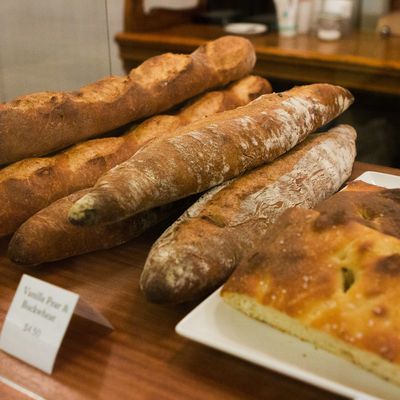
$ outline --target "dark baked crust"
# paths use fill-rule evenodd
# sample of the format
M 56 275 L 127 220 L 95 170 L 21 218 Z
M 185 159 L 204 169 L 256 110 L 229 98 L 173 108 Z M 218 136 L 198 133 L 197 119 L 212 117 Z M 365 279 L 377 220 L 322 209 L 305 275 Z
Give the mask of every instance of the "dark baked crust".
M 186 200 L 150 210 L 123 221 L 112 224 L 93 227 L 77 227 L 68 222 L 68 211 L 72 204 L 89 190 L 85 189 L 58 200 L 29 218 L 14 234 L 9 244 L 8 251 L 8 257 L 15 263 L 26 265 L 36 265 L 46 262 L 54 261 L 94 251 L 112 248 L 128 241 L 138 236 L 151 227 L 165 219 L 173 216 L 177 217 L 190 203 Z
M 108 158 L 128 157 L 127 152 L 133 152 L 145 143 L 160 135 L 170 133 L 179 127 L 194 121 L 227 109 L 231 109 L 249 102 L 256 96 L 271 91 L 271 86 L 264 78 L 249 76 L 236 82 L 225 90 L 210 92 L 197 98 L 173 116 L 160 115 L 149 119 L 123 137 L 92 140 L 77 146 L 60 155 L 43 159 L 32 159 L 14 164 L 0 172 L 0 199 L 4 199 L 4 206 L 0 213 L 0 233 L 8 232 L 19 225 L 39 208 L 47 207 L 27 220 L 16 232 L 9 245 L 9 257 L 15 262 L 22 264 L 36 264 L 57 260 L 92 251 L 113 247 L 132 239 L 151 226 L 170 215 L 178 215 L 183 209 L 177 204 L 151 210 L 115 224 L 84 228 L 77 227 L 69 223 L 67 217 L 68 211 L 74 201 L 78 200 L 86 191 L 75 193 L 49 205 L 56 195 L 67 194 L 78 185 L 82 187 L 90 186 L 96 179 L 96 173 L 100 174 L 105 168 L 111 169 Z M 37 177 L 38 164 L 53 168 L 51 176 Z M 6 191 L 12 179 L 19 190 Z M 20 199 L 19 194 L 25 190 L 27 194 Z M 119 148 L 112 147 L 115 142 L 119 144 Z
M 135 120 L 161 112 L 197 94 L 214 87 L 220 86 L 244 76 L 252 70 L 255 62 L 255 52 L 250 42 L 245 38 L 226 36 L 198 48 L 192 55 L 182 55 L 168 53 L 148 59 L 126 77 L 109 77 L 84 87 L 75 92 L 43 92 L 22 96 L 8 103 L 0 104 L 0 164 L 10 163 L 27 157 L 46 154 L 53 151 L 109 131 Z
M 365 191 L 343 191 L 328 199 L 315 208 L 320 214 L 314 224 L 314 228 L 321 231 L 332 228 L 334 226 L 346 224 L 350 221 L 355 221 L 384 233 L 400 238 L 400 215 L 399 211 L 400 197 L 400 189 L 391 189 L 377 188 L 373 191 L 369 190 Z
M 353 101 L 352 95 L 344 88 L 327 84 L 315 84 L 294 88 L 286 92 L 262 96 L 245 106 L 213 116 L 181 129 L 179 135 L 172 137 L 164 137 L 147 145 L 133 157 L 100 178 L 91 192 L 75 203 L 70 212 L 70 218 L 73 223 L 82 224 L 109 223 L 129 216 L 144 210 L 167 203 L 194 193 L 199 193 L 272 160 L 283 154 L 303 140 L 311 133 L 343 112 Z
M 231 109 L 248 103 L 256 97 L 266 93 L 270 93 L 272 89 L 268 81 L 260 77 L 254 76 L 248 76 L 232 84 L 224 90 L 210 92 L 199 96 L 174 115 L 159 115 L 148 119 L 136 127 L 132 128 L 123 136 L 89 140 L 74 146 L 65 151 L 50 157 L 33 158 L 20 161 L 0 170 L 0 203 L 2 207 L 0 211 L 0 237 L 12 233 L 25 221 L 36 212 L 52 203 L 56 200 L 79 190 L 93 186 L 99 177 L 116 165 L 128 159 L 142 146 L 147 142 L 157 137 L 174 132 L 179 128 L 192 122 L 222 111 Z
M 276 218 L 288 208 L 297 205 L 312 207 L 336 191 L 350 175 L 355 155 L 355 132 L 352 127 L 342 125 L 322 134 L 311 137 L 291 151 L 270 164 L 261 167 L 225 184 L 206 194 L 160 237 L 151 249 L 141 276 L 141 287 L 148 299 L 154 302 L 182 302 L 199 298 L 224 282 L 245 255 L 251 253 L 260 236 L 264 235 Z
M 241 262 L 224 287 L 222 293 L 223 297 L 245 296 L 266 307 L 270 307 L 301 322 L 304 326 L 316 329 L 359 349 L 376 355 L 392 363 L 400 363 L 400 316 L 396 308 L 400 298 L 400 242 L 397 230 L 393 230 L 390 218 L 399 219 L 400 211 L 399 190 L 386 190 L 340 193 L 316 207 L 319 211 L 294 208 L 287 211 L 278 219 L 272 229 L 259 242 L 253 254 Z M 371 209 L 379 215 L 379 221 L 373 224 L 359 215 L 368 203 L 370 201 Z M 336 207 L 344 211 L 340 219 L 336 219 Z M 320 220 L 322 214 L 328 223 L 321 225 Z M 376 367 L 377 372 L 384 376 L 386 372 Z

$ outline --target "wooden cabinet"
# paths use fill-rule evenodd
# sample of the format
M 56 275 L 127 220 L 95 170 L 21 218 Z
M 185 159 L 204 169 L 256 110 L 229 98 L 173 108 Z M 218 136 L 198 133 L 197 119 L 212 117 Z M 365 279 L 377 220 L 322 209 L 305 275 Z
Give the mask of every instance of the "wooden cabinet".
M 400 95 L 400 37 L 382 37 L 374 33 L 354 33 L 335 42 L 324 42 L 311 35 L 299 35 L 293 38 L 283 38 L 275 33 L 270 33 L 249 37 L 255 47 L 257 54 L 257 61 L 255 72 L 266 77 L 286 80 L 300 83 L 327 82 L 341 85 L 352 89 L 385 94 Z M 178 52 L 191 52 L 198 46 L 205 42 L 226 34 L 222 27 L 187 23 L 145 32 L 122 32 L 116 36 L 124 66 L 127 71 L 139 64 L 149 57 L 169 51 Z

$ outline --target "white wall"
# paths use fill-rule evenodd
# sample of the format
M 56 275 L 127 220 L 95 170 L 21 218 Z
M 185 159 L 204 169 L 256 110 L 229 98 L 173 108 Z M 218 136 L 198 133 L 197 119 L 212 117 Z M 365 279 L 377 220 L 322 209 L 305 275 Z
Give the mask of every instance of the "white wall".
M 123 0 L 0 0 L 0 101 L 6 101 L 25 93 L 48 90 L 72 90 L 110 74 L 123 74 L 121 63 L 118 57 L 118 50 L 113 37 L 117 32 L 122 30 L 123 12 Z
M 388 0 L 362 0 L 362 9 L 363 13 L 368 14 L 382 15 L 388 11 L 390 1 Z
M 122 61 L 119 57 L 119 49 L 114 39 L 116 34 L 123 31 L 124 7 L 124 0 L 107 0 L 108 20 L 110 45 L 111 63 L 111 73 L 114 75 L 125 75 L 125 70 L 124 72 Z

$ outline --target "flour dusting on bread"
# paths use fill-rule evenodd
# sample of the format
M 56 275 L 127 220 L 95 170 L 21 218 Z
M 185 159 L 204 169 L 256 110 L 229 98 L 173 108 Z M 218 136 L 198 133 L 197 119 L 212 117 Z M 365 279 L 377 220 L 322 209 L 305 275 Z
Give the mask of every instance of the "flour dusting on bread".
M 105 223 L 112 222 L 116 215 L 121 219 L 142 211 L 210 188 L 245 172 L 275 159 L 306 138 L 310 133 L 331 120 L 344 111 L 339 105 L 336 96 L 348 96 L 348 105 L 352 102 L 352 95 L 343 88 L 326 84 L 317 84 L 297 88 L 278 94 L 265 95 L 243 107 L 204 119 L 186 128 L 181 128 L 175 136 L 151 142 L 132 158 L 101 178 L 91 192 L 76 202 L 76 210 L 84 208 L 86 198 L 93 196 L 96 200 L 96 206 L 92 209 L 91 218 L 85 218 L 84 214 L 75 212 L 75 205 L 71 208 L 70 218 L 73 223 L 87 224 L 92 222 Z M 145 190 L 139 190 L 142 178 Z M 149 173 L 153 182 L 152 187 L 149 186 Z M 131 186 L 130 181 L 136 182 Z
M 271 208 L 281 208 L 285 209 L 299 205 L 306 207 L 311 207 L 326 197 L 325 193 L 320 190 L 321 186 L 325 187 L 329 192 L 335 191 L 351 173 L 352 161 L 355 156 L 355 149 L 351 152 L 343 152 L 341 157 L 337 157 L 337 144 L 338 138 L 330 138 L 317 144 L 304 155 L 289 173 L 282 176 L 276 182 L 269 186 L 261 189 L 245 198 L 240 207 L 240 211 L 235 219 L 229 222 L 230 226 L 241 224 L 251 218 L 261 218 L 270 219 L 271 212 Z M 336 129 L 339 134 L 341 128 L 340 127 Z M 315 166 L 310 171 L 310 165 Z M 350 130 L 347 126 L 346 131 Z
M 141 286 L 149 300 L 160 302 L 178 302 L 190 300 L 210 291 L 226 279 L 243 256 L 284 210 L 294 205 L 312 207 L 337 190 L 350 174 L 355 155 L 355 130 L 349 126 L 339 126 L 326 133 L 311 137 L 292 151 L 271 163 L 261 167 L 238 178 L 230 180 L 206 193 L 173 224 L 164 233 L 153 246 L 147 259 L 141 278 Z

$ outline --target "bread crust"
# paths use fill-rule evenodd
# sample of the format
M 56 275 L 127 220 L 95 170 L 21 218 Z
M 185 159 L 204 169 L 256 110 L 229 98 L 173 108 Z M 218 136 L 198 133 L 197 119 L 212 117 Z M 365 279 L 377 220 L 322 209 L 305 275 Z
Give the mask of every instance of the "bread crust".
M 168 53 L 148 59 L 124 77 L 108 77 L 86 86 L 75 92 L 42 92 L 22 96 L 8 103 L 0 104 L 0 164 L 11 163 L 27 157 L 42 155 L 112 130 L 138 119 L 162 112 L 183 101 L 209 89 L 227 84 L 250 73 L 255 63 L 255 54 L 253 46 L 247 39 L 233 36 L 225 36 L 200 47 L 190 55 L 173 54 Z
M 319 205 L 316 210 L 307 210 L 296 207 L 285 212 L 261 239 L 252 253 L 242 261 L 223 288 L 222 295 L 231 304 L 238 306 L 244 312 L 252 314 L 251 310 L 240 307 L 241 299 L 248 299 L 260 306 L 258 316 L 272 324 L 270 309 L 277 311 L 301 324 L 305 328 L 299 336 L 323 348 L 346 357 L 372 371 L 399 384 L 400 342 L 400 322 L 397 306 L 399 301 L 400 267 L 400 236 L 398 231 L 387 232 L 388 225 L 383 221 L 397 220 L 400 213 L 400 189 L 384 189 L 371 191 L 339 193 Z M 376 213 L 374 226 L 371 226 L 371 218 L 359 218 L 368 203 Z M 276 326 L 295 335 L 287 322 L 283 327 L 275 317 Z M 340 220 L 335 218 L 340 207 L 347 212 Z M 308 328 L 328 336 L 320 336 L 321 340 L 315 341 L 316 336 Z M 320 225 L 322 214 L 332 222 Z M 340 342 L 333 345 L 335 339 Z
M 110 223 L 142 211 L 192 194 L 201 192 L 263 164 L 273 160 L 293 147 L 310 133 L 328 122 L 344 111 L 353 101 L 352 95 L 344 88 L 327 84 L 316 84 L 295 88 L 286 92 L 262 96 L 245 106 L 213 116 L 204 121 L 200 121 L 180 130 L 180 134 L 174 137 L 166 137 L 148 144 L 127 161 L 112 169 L 99 180 L 92 191 L 74 204 L 69 214 L 71 222 L 79 224 Z
M 336 191 L 350 175 L 355 155 L 355 131 L 351 126 L 341 125 L 323 134 L 312 136 L 294 149 L 273 162 L 230 181 L 208 192 L 179 218 L 154 244 L 145 263 L 140 283 L 144 293 L 149 300 L 155 302 L 183 302 L 198 298 L 210 292 L 225 281 L 243 257 L 254 248 L 259 237 L 265 233 L 278 216 L 288 208 L 297 205 L 312 207 Z
M 358 182 L 350 185 L 345 190 L 326 200 L 315 208 L 320 214 L 315 223 L 314 228 L 322 231 L 338 225 L 346 224 L 349 220 L 357 222 L 386 234 L 400 238 L 400 213 L 397 212 L 399 208 L 400 200 L 400 190 L 390 190 L 380 187 Z
M 56 201 L 27 220 L 13 235 L 8 246 L 8 257 L 15 263 L 25 265 L 37 265 L 48 262 L 55 261 L 98 250 L 103 250 L 115 247 L 135 238 L 151 227 L 168 218 L 177 217 L 186 207 L 190 205 L 191 201 L 186 199 L 141 213 L 125 220 L 113 224 L 90 227 L 80 227 L 70 224 L 68 220 L 68 211 L 73 203 L 87 193 L 89 189 L 84 189 Z
M 4 236 L 14 232 L 21 224 L 38 211 L 48 206 L 54 201 L 77 191 L 93 186 L 99 177 L 116 165 L 130 158 L 139 148 L 152 139 L 175 131 L 179 128 L 195 121 L 222 111 L 231 109 L 246 104 L 263 94 L 270 93 L 272 89 L 268 81 L 260 77 L 254 76 L 248 76 L 232 84 L 224 90 L 210 92 L 200 96 L 184 107 L 175 115 L 160 115 L 150 118 L 136 127 L 131 128 L 124 136 L 90 140 L 74 146 L 68 150 L 51 157 L 33 158 L 20 161 L 0 170 L 0 202 L 2 206 L 0 213 L 0 236 Z

